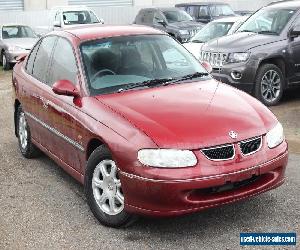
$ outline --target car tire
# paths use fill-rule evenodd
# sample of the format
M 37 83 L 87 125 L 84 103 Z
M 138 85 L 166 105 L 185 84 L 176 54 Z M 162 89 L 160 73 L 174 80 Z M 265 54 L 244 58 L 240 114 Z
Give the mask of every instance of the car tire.
M 285 79 L 283 74 L 280 68 L 275 65 L 271 64 L 263 64 L 258 70 L 258 71 L 255 82 L 255 97 L 267 106 L 272 106 L 277 105 L 280 101 L 282 97 L 285 84 Z
M 27 122 L 25 114 L 20 105 L 17 110 L 17 112 L 16 129 L 18 138 L 19 146 L 21 152 L 24 157 L 29 159 L 37 157 L 40 153 L 40 150 L 32 143 L 31 138 L 31 134 L 29 126 Z
M 5 52 L 3 52 L 1 56 L 3 70 L 9 70 L 11 69 L 11 65 L 8 61 L 8 60 L 7 56 Z
M 124 209 L 124 196 L 121 187 L 121 182 L 118 176 L 118 170 L 116 165 L 108 148 L 103 145 L 96 148 L 89 158 L 87 163 L 87 167 L 85 175 L 85 192 L 88 204 L 92 212 L 101 224 L 114 228 L 125 227 L 131 224 L 136 220 L 136 216 L 127 213 Z

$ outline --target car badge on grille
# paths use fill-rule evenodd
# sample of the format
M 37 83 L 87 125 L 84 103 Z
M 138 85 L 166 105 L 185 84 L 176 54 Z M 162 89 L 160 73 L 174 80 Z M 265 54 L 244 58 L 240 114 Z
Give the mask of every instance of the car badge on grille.
M 232 131 L 231 132 L 230 130 L 229 135 L 232 139 L 236 139 L 238 136 L 238 134 L 236 132 Z

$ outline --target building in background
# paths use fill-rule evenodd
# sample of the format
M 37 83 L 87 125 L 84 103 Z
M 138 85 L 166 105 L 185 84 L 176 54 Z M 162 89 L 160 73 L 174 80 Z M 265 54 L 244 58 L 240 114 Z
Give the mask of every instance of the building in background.
M 55 6 L 76 5 L 85 5 L 90 7 L 95 11 L 97 15 L 105 20 L 105 23 L 112 24 L 127 24 L 132 22 L 139 9 L 143 7 L 156 6 L 173 6 L 178 3 L 185 2 L 195 2 L 195 0 L 0 0 L 0 23 L 15 22 L 22 23 L 33 26 L 36 26 L 49 24 L 49 19 L 46 18 L 50 9 Z M 257 0 L 253 1 L 245 0 L 224 0 L 222 1 L 230 4 L 234 10 L 248 10 L 253 11 L 275 0 Z M 220 2 L 222 0 L 214 0 Z

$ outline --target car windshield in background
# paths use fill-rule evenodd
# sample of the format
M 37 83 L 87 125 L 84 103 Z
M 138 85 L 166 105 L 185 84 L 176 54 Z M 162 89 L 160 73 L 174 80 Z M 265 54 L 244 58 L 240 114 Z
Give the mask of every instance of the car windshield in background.
M 208 24 L 195 35 L 191 40 L 191 42 L 193 42 L 204 43 L 216 38 L 224 36 L 227 34 L 233 25 L 235 23 L 231 22 L 212 22 Z
M 147 35 L 143 36 L 137 36 L 117 37 L 95 41 L 84 42 L 81 46 L 81 50 L 91 96 L 92 95 L 119 92 L 122 90 L 131 89 L 135 86 L 146 87 L 157 86 L 157 84 L 166 84 L 172 82 L 181 83 L 180 79 L 190 79 L 194 78 L 201 79 L 206 79 L 210 77 L 198 61 L 171 37 L 163 35 Z
M 3 26 L 2 29 L 2 38 L 4 39 L 21 38 L 37 38 L 36 34 L 34 32 L 30 27 L 26 26 Z
M 291 18 L 296 12 L 295 10 L 283 9 L 276 9 L 264 8 L 266 9 L 262 9 L 250 17 L 238 30 L 238 32 L 251 32 L 265 34 L 275 35 L 279 35 Z
M 64 24 L 67 25 L 85 24 L 98 23 L 99 23 L 99 21 L 93 12 L 89 11 L 65 11 L 67 12 L 63 12 L 63 16 Z
M 184 11 L 180 10 L 176 11 L 177 10 L 173 10 L 171 11 L 163 11 L 164 14 L 168 22 L 173 23 L 173 22 L 177 22 L 190 21 L 194 19 L 188 14 Z
M 233 10 L 232 10 L 230 6 L 226 5 L 214 5 L 210 7 L 211 14 L 213 17 L 224 16 L 231 16 L 235 15 Z

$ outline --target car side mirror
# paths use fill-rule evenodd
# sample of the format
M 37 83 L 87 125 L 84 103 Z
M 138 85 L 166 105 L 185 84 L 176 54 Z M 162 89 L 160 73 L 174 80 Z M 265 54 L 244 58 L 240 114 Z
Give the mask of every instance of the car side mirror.
M 162 25 L 165 26 L 168 24 L 163 20 L 161 19 L 162 20 L 158 20 L 157 23 Z
M 211 74 L 213 70 L 213 69 L 210 63 L 209 63 L 205 61 L 200 64 L 206 69 L 209 74 Z
M 79 92 L 76 88 L 73 83 L 68 80 L 57 80 L 59 81 L 55 82 L 52 88 L 53 92 L 58 95 L 71 96 L 76 97 L 80 97 Z
M 290 31 L 289 34 L 290 38 L 295 38 L 300 36 L 300 25 L 298 25 L 294 26 Z
M 54 21 L 53 26 L 56 27 L 61 27 L 61 22 L 59 21 Z

